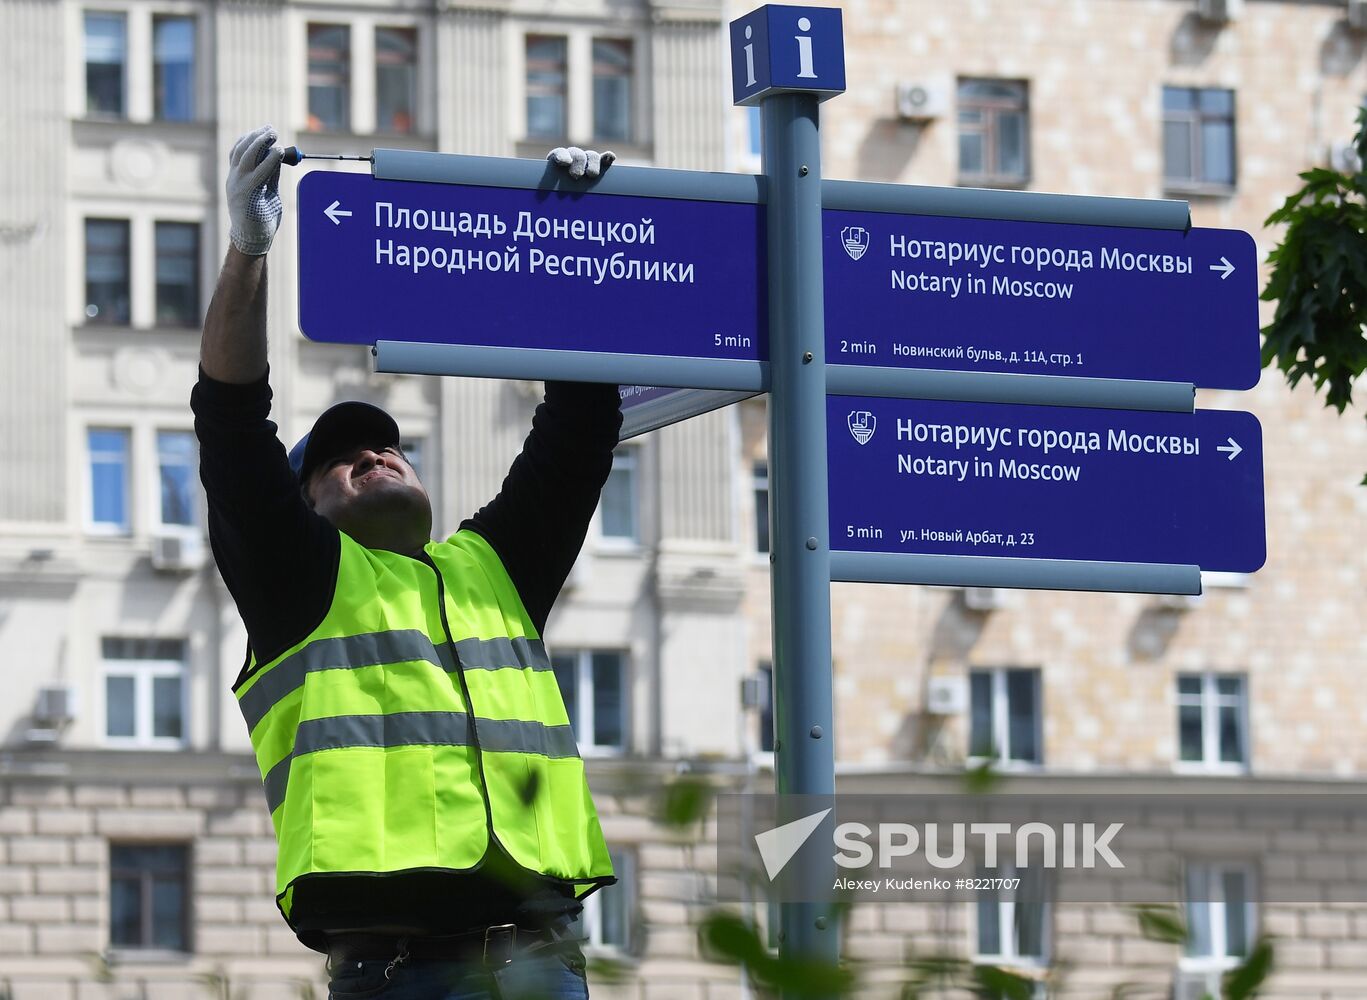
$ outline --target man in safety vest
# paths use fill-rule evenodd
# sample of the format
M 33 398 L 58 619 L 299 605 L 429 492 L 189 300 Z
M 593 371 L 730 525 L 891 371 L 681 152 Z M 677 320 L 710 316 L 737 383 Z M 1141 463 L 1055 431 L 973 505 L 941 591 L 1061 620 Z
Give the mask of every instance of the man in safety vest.
M 240 138 L 231 152 L 227 191 L 232 239 L 204 325 L 199 380 L 192 396 L 214 557 L 246 626 L 250 651 L 234 689 L 248 726 L 278 843 L 276 898 L 281 914 L 306 946 L 327 953 L 332 996 L 420 1000 L 475 996 L 586 997 L 584 962 L 576 941 L 565 933 L 586 895 L 615 879 L 555 677 L 540 639 L 549 611 L 576 558 L 610 467 L 622 417 L 616 386 L 548 382 L 529 435 L 496 497 L 445 540 L 433 543 L 430 499 L 401 448 L 399 428 L 383 409 L 358 401 L 337 403 L 288 454 L 269 418 L 265 257 L 283 215 L 277 188 L 282 154 L 268 125 Z M 595 174 L 612 160 L 575 149 L 551 154 L 573 174 Z

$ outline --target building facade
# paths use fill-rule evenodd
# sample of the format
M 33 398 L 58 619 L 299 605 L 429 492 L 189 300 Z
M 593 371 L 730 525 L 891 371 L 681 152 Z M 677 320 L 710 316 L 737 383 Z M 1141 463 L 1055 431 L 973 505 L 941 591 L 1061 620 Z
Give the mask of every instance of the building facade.
M 0 480 L 0 636 L 11 653 L 0 694 L 0 997 L 321 996 L 321 959 L 296 943 L 272 905 L 274 846 L 253 759 L 229 689 L 241 665 L 245 636 L 207 554 L 189 409 L 201 321 L 226 244 L 225 152 L 239 133 L 268 120 L 307 152 L 364 152 L 377 146 L 537 158 L 565 141 L 617 150 L 625 163 L 708 170 L 758 170 L 758 115 L 729 107 L 725 22 L 747 10 L 711 0 L 371 0 L 0 0 L 0 109 L 13 152 L 0 176 L 0 287 L 5 305 L 0 401 L 10 475 Z M 836 585 L 832 594 L 839 787 L 886 796 L 958 790 L 963 769 L 988 759 L 1013 791 L 1363 793 L 1367 566 L 1367 428 L 1269 372 L 1250 393 L 1201 392 L 1198 406 L 1252 409 L 1264 425 L 1269 561 L 1255 576 L 1210 578 L 1201 599 Z M 1148 0 L 850 0 L 844 6 L 849 91 L 822 108 L 826 177 L 1190 200 L 1195 225 L 1248 229 L 1264 258 L 1277 239 L 1261 222 L 1297 184 L 1297 171 L 1340 160 L 1367 90 L 1366 39 L 1348 2 Z M 590 904 L 585 923 L 603 995 L 698 1000 L 746 994 L 739 971 L 700 954 L 695 928 L 716 899 L 714 825 L 662 820 L 660 790 L 691 775 L 718 789 L 768 788 L 772 765 L 765 411 L 756 399 L 623 443 L 589 541 L 546 632 L 623 884 Z M 1028 970 L 1055 996 L 1103 996 L 1124 982 L 1195 998 L 1265 933 L 1278 937 L 1273 996 L 1343 998 L 1367 995 L 1367 910 L 1350 902 L 1243 907 L 1200 900 L 1187 908 L 1187 948 L 1146 941 L 1125 908 L 1061 904 L 1027 915 L 959 906 L 861 905 L 848 923 L 847 953 L 867 963 L 871 994 L 891 994 L 908 961 L 937 954 Z M 368 398 L 396 415 L 446 533 L 495 493 L 540 394 L 537 384 L 375 375 L 363 349 L 306 342 L 296 330 L 294 187 L 308 165 L 284 173 L 286 220 L 271 256 L 271 360 L 276 420 L 290 443 L 334 400 Z M 1256 897 L 1255 879 L 1296 878 L 1207 844 L 1191 866 Z M 1306 849 L 1367 830 L 1312 831 Z

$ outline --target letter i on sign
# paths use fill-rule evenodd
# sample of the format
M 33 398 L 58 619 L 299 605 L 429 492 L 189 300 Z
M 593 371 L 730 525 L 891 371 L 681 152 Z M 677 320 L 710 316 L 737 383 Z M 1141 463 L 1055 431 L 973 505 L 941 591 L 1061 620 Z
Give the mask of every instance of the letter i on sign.
M 746 87 L 752 86 L 757 82 L 754 73 L 754 64 L 753 43 L 744 45 L 744 50 L 746 61 Z M 746 40 L 752 39 L 753 30 L 752 26 L 746 25 L 744 33 Z
M 798 44 L 799 52 L 799 78 L 815 79 L 816 75 L 814 71 L 813 61 L 812 40 L 810 35 L 803 34 L 794 36 Z M 806 16 L 798 19 L 797 25 L 800 31 L 806 32 L 811 30 L 811 21 Z M 747 56 L 751 47 L 747 46 Z M 749 30 L 747 27 L 747 38 Z

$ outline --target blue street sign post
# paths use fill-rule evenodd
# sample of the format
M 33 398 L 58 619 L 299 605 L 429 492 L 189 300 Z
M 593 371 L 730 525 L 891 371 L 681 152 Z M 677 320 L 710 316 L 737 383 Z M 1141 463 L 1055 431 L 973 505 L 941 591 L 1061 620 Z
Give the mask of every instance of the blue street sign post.
M 763 170 L 768 187 L 767 218 L 770 395 L 769 456 L 772 493 L 771 574 L 774 675 L 776 784 L 779 795 L 834 795 L 834 752 L 825 399 L 826 395 L 819 101 L 844 90 L 843 41 L 839 10 L 767 5 L 731 24 L 734 102 L 761 105 Z M 835 966 L 839 952 L 839 922 L 829 906 L 808 902 L 780 902 L 780 953 L 783 958 Z M 835 815 L 829 812 L 797 860 L 819 878 L 824 871 L 833 885 L 834 865 L 828 846 Z
M 831 545 L 845 552 L 1188 565 L 1211 571 L 1252 573 L 1266 561 L 1260 427 L 1251 413 L 1205 410 L 1183 414 L 828 396 Z

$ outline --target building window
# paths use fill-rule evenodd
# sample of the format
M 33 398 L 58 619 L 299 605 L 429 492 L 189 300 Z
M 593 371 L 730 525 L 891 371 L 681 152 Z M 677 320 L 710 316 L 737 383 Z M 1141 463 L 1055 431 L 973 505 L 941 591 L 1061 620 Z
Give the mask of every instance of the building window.
M 1255 914 L 1252 899 L 1252 869 L 1246 864 L 1193 863 L 1186 870 L 1187 941 L 1185 947 L 1186 965 L 1196 967 L 1233 967 L 1249 955 L 1254 936 Z
M 770 549 L 769 473 L 767 461 L 755 461 L 752 466 L 752 490 L 754 502 L 754 524 L 756 553 L 768 553 Z
M 196 522 L 196 452 L 194 434 L 188 431 L 158 431 L 157 438 L 160 491 L 160 521 L 162 525 L 192 527 Z
M 376 74 L 376 126 L 378 131 L 393 134 L 408 134 L 414 132 L 417 100 L 417 32 L 415 28 L 377 27 L 374 35 Z
M 1049 908 L 1047 899 L 1046 870 L 1041 865 L 1019 869 L 1009 864 L 1000 864 L 993 870 L 984 869 L 981 876 L 991 878 L 1020 878 L 1019 887 L 1002 898 L 990 892 L 982 893 L 976 903 L 977 920 L 975 961 L 981 964 L 1038 966 L 1047 964 L 1049 948 Z
M 632 447 L 619 447 L 614 452 L 612 469 L 602 491 L 600 506 L 600 533 L 603 539 L 634 543 L 639 542 L 638 462 L 636 449 Z
M 526 39 L 526 126 L 528 137 L 563 140 L 567 134 L 568 45 L 565 36 L 529 35 Z
M 1209 188 L 1226 190 L 1234 188 L 1236 177 L 1235 124 L 1235 92 L 1227 89 L 1163 87 L 1164 179 L 1168 186 L 1176 189 Z
M 127 27 L 126 16 L 120 13 L 87 11 L 84 15 L 84 41 L 87 114 L 120 117 L 126 116 L 126 87 Z
M 185 650 L 181 640 L 104 637 L 101 647 L 105 685 L 105 734 L 108 745 L 125 747 L 179 749 L 184 745 L 184 696 Z
M 101 219 L 86 219 L 85 227 L 86 320 L 92 323 L 127 325 L 130 321 L 130 245 L 129 224 L 127 220 Z
M 1036 669 L 1000 669 L 970 671 L 970 757 L 992 760 L 1000 764 L 1042 764 L 1042 720 L 1040 671 Z
M 632 852 L 618 847 L 609 847 L 609 853 L 617 883 L 594 893 L 584 900 L 583 911 L 570 930 L 572 936 L 582 940 L 587 947 L 626 952 L 630 951 L 633 945 L 631 934 L 636 894 L 635 856 Z
M 1214 768 L 1244 769 L 1248 762 L 1246 691 L 1245 679 L 1239 675 L 1225 675 L 1208 672 L 1201 674 L 1179 675 L 1177 679 L 1179 758 L 1182 763 Z
M 174 327 L 198 327 L 200 323 L 200 227 L 197 223 L 157 222 L 155 226 L 156 272 L 156 319 L 158 325 Z
M 195 21 L 193 17 L 179 16 L 154 16 L 153 21 L 153 112 L 155 119 L 163 121 L 192 121 L 194 116 Z
M 113 948 L 189 952 L 189 850 L 186 844 L 140 844 L 110 844 L 110 943 Z
M 633 76 L 632 41 L 625 39 L 594 38 L 592 42 L 593 76 L 593 114 L 595 139 L 624 142 L 630 141 L 632 113 L 631 89 Z
M 983 79 L 963 79 L 958 83 L 959 175 L 962 182 L 995 185 L 1020 185 L 1029 180 L 1029 130 L 1027 86 L 1026 82 Z
M 626 746 L 626 706 L 625 661 L 623 654 L 614 651 L 582 650 L 557 654 L 551 657 L 551 662 L 574 734 L 581 750 L 621 751 Z
M 350 27 L 344 25 L 310 23 L 307 28 L 308 50 L 308 91 L 309 129 L 313 131 L 348 131 L 350 127 L 351 95 L 350 67 L 351 55 Z
M 130 530 L 129 493 L 130 434 L 127 429 L 107 428 L 88 428 L 87 441 L 91 488 L 90 526 L 103 533 L 126 533 Z

